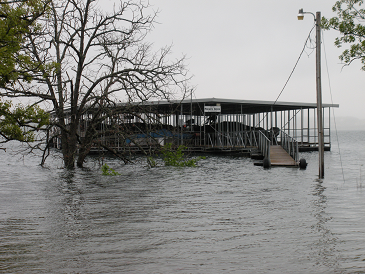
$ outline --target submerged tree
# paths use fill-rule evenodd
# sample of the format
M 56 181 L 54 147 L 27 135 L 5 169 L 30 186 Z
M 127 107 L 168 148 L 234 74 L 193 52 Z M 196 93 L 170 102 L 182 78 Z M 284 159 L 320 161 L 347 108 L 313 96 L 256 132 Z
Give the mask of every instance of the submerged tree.
M 362 8 L 363 0 L 341 0 L 336 2 L 332 9 L 333 11 L 337 13 L 337 16 L 330 19 L 322 18 L 321 24 L 324 29 L 334 29 L 340 32 L 342 36 L 335 39 L 335 44 L 337 47 L 341 47 L 345 44 L 349 44 L 349 48 L 344 50 L 342 54 L 339 56 L 340 60 L 344 62 L 345 65 L 349 65 L 356 60 L 360 60 L 362 64 L 362 70 L 365 70 L 365 27 L 364 23 L 365 17 L 365 10 Z
M 82 166 L 93 143 L 97 142 L 96 126 L 109 117 L 114 116 L 113 110 L 122 97 L 125 102 L 139 101 L 143 102 L 153 98 L 162 99 L 168 99 L 178 92 L 186 92 L 187 74 L 184 64 L 184 57 L 169 63 L 168 57 L 171 47 L 164 48 L 155 53 L 152 52 L 152 45 L 145 42 L 145 37 L 152 29 L 156 16 L 156 12 L 147 13 L 151 10 L 149 4 L 142 1 L 122 1 L 109 12 L 103 12 L 96 0 L 56 0 L 50 2 L 47 14 L 39 19 L 40 25 L 36 31 L 27 33 L 25 42 L 27 46 L 22 49 L 22 54 L 30 58 L 32 69 L 36 64 L 37 70 L 31 70 L 33 82 L 28 82 L 26 77 L 19 77 L 18 82 L 11 86 L 5 86 L 1 95 L 16 97 L 29 97 L 53 110 L 53 125 L 59 129 L 64 163 L 67 168 L 73 168 L 77 159 L 77 166 Z M 92 109 L 93 115 L 82 139 L 78 134 L 78 130 L 84 115 Z M 77 158 L 75 153 L 79 151 Z M 66 117 L 70 118 L 67 122 Z

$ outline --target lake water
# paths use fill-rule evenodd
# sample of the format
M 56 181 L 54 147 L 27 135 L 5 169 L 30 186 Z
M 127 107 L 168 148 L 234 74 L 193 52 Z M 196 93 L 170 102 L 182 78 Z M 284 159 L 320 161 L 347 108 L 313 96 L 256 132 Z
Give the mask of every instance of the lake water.
M 102 177 L 98 159 L 90 159 L 86 168 L 72 171 L 63 170 L 59 157 L 52 157 L 45 168 L 38 166 L 39 159 L 32 156 L 24 157 L 0 150 L 0 273 L 365 273 L 365 169 L 363 165 L 365 157 L 365 132 L 339 132 L 340 154 L 335 134 L 332 138 L 332 152 L 325 152 L 325 180 L 318 180 L 318 153 L 302 153 L 301 157 L 306 159 L 309 164 L 306 170 L 291 168 L 274 168 L 267 170 L 253 164 L 253 160 L 242 157 L 224 157 L 210 156 L 199 162 L 198 168 L 185 168 L 163 167 L 148 169 L 144 161 L 125 166 L 113 158 L 103 160 L 122 175 Z

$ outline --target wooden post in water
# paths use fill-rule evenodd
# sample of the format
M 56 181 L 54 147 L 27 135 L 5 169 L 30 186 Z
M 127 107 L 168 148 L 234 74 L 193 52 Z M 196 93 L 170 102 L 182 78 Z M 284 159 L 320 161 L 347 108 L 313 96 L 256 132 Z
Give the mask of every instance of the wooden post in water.
M 323 118 L 322 103 L 321 80 L 321 29 L 320 25 L 321 17 L 321 12 L 316 12 L 316 20 L 315 18 L 316 24 L 316 77 L 317 99 L 317 115 L 318 123 L 317 121 L 318 129 L 318 140 L 319 162 L 319 178 L 322 179 L 324 178 L 324 149 Z
M 304 12 L 303 9 L 299 9 L 298 20 L 303 20 L 305 13 L 313 14 L 316 26 L 316 79 L 317 101 L 317 116 L 318 136 L 318 140 L 319 162 L 319 178 L 322 179 L 324 178 L 324 148 L 323 117 L 322 103 L 321 80 L 321 28 L 320 24 L 321 18 L 321 12 L 316 12 L 316 15 L 310 12 Z

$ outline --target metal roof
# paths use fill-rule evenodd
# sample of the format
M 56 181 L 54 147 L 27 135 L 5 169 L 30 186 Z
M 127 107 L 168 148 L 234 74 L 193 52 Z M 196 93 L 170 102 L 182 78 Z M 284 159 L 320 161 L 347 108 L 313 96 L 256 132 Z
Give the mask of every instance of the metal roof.
M 201 99 L 191 99 L 168 101 L 152 101 L 146 102 L 142 105 L 156 106 L 161 111 L 169 109 L 174 108 L 178 111 L 182 108 L 183 112 L 187 112 L 191 111 L 191 107 L 193 107 L 193 111 L 194 113 L 198 111 L 203 112 L 205 106 L 212 106 L 221 105 L 221 114 L 247 114 L 268 112 L 275 111 L 295 110 L 304 109 L 313 109 L 317 108 L 317 103 L 285 102 L 266 101 L 250 100 L 231 99 L 213 98 L 203 98 Z M 323 109 L 324 108 L 334 107 L 338 108 L 340 106 L 337 104 L 322 104 Z
M 245 114 L 264 113 L 274 111 L 300 110 L 301 109 L 317 109 L 317 103 L 285 102 L 251 100 L 232 99 L 212 98 L 203 98 L 201 99 L 193 99 L 161 101 L 148 101 L 142 102 L 120 103 L 113 107 L 122 109 L 126 107 L 131 108 L 135 107 L 141 111 L 146 111 L 145 107 L 149 108 L 153 108 L 153 112 L 162 113 L 181 113 L 181 109 L 184 114 L 188 114 L 193 113 L 193 115 L 202 115 L 204 112 L 204 106 L 214 106 L 221 105 L 221 114 Z M 323 109 L 333 107 L 339 108 L 339 104 L 322 104 Z M 70 109 L 66 109 L 66 113 L 70 111 Z M 88 112 L 92 111 L 90 108 Z

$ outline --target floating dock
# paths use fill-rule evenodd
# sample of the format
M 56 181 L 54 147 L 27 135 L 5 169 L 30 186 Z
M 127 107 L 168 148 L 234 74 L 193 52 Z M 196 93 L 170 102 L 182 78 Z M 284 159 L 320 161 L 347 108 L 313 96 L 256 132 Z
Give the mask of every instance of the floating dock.
M 293 166 L 298 166 L 298 163 L 289 155 L 287 151 L 285 151 L 283 147 L 279 145 L 274 145 L 270 147 L 270 156 L 271 166 L 284 166 L 288 167 Z

